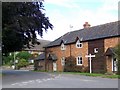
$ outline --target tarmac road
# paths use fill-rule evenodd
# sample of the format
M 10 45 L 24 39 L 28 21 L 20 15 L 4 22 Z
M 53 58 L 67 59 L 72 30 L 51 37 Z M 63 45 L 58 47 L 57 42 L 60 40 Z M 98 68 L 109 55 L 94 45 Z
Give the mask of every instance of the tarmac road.
M 118 79 L 112 79 L 97 77 L 91 77 L 78 75 L 64 74 L 52 73 L 40 72 L 24 71 L 23 71 L 6 70 L 2 72 L 5 73 L 5 74 L 2 79 L 2 87 L 5 88 L 118 88 Z

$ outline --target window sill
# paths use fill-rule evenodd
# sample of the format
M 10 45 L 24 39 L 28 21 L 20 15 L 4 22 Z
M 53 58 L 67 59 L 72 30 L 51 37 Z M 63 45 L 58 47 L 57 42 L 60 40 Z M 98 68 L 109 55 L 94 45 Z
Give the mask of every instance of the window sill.
M 82 66 L 84 64 L 77 64 L 77 66 Z

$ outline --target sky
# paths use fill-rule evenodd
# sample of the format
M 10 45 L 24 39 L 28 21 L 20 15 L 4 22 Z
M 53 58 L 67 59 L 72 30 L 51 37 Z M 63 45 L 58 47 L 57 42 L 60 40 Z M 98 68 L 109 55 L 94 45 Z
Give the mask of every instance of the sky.
M 52 23 L 54 27 L 53 30 L 49 29 L 48 30 L 48 31 L 43 33 L 43 38 L 42 38 L 38 36 L 39 39 L 41 39 L 53 41 L 66 33 L 72 31 L 79 30 L 83 28 L 83 24 L 86 22 L 87 22 L 92 26 L 90 27 L 95 26 L 111 22 L 117 21 L 118 19 L 118 4 L 119 0 L 44 0 L 44 5 L 46 16 L 49 17 L 50 22 Z

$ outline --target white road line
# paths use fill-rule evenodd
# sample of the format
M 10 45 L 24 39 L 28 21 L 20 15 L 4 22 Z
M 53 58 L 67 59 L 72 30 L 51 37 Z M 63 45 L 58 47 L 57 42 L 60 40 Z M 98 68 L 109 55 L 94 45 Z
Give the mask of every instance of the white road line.
M 49 80 L 51 80 L 51 78 L 46 79 Z
M 10 84 L 13 85 L 20 84 L 18 83 L 12 83 L 14 84 Z
M 55 78 L 59 78 L 60 75 L 58 76 L 55 77 L 55 75 L 53 79 L 53 77 L 45 79 L 43 79 L 39 80 L 41 79 L 31 80 L 24 82 L 14 83 L 10 85 L 14 86 L 12 85 L 17 85 L 21 86 L 29 84 L 36 83 L 36 82 L 39 83 L 45 82 L 50 80 L 54 80 Z
M 88 81 L 92 82 L 91 81 L 93 82 L 95 80 L 91 80 L 81 79 L 83 81 L 90 82 Z
M 47 81 L 47 79 L 42 79 L 43 81 Z

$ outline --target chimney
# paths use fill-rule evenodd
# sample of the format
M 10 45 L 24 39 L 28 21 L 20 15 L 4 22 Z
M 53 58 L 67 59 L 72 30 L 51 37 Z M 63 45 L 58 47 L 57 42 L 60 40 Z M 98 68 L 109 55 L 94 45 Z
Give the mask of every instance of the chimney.
M 91 25 L 87 22 L 86 21 L 84 25 L 83 23 L 83 27 L 85 28 L 89 28 Z

